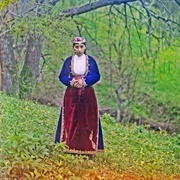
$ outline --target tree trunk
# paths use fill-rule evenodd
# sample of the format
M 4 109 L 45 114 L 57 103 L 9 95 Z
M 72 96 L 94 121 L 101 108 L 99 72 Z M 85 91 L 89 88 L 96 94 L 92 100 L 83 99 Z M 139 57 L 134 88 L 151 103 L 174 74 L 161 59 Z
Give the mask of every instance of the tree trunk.
M 12 22 L 14 15 L 7 14 L 7 11 L 1 11 L 0 17 L 1 33 L 2 31 L 0 38 L 0 90 L 4 91 L 8 94 L 11 94 L 18 97 L 19 93 L 19 79 L 18 62 L 15 56 L 15 52 L 13 47 L 14 43 L 14 37 L 12 32 L 9 28 L 11 25 L 6 22 Z M 11 7 L 10 9 L 14 11 L 15 8 L 16 10 L 16 4 L 14 3 Z
M 115 91 L 117 95 L 117 113 L 116 122 L 121 122 L 122 120 L 122 111 L 123 113 L 122 106 L 122 98 L 123 84 L 123 79 L 124 78 L 120 77 L 120 83 L 118 89 Z
M 31 94 L 35 86 L 37 78 L 38 78 L 39 74 L 39 66 L 41 54 L 42 45 L 41 44 L 37 39 L 30 37 L 29 41 L 28 39 L 28 44 L 25 57 L 24 65 L 20 75 L 20 97 L 23 98 L 27 98 L 31 97 Z
M 0 37 L 0 55 L 1 73 L 1 90 L 6 92 L 7 94 L 11 94 L 17 96 L 18 96 L 19 92 L 18 72 L 17 62 L 16 61 L 13 48 L 13 44 L 14 38 L 13 40 L 13 35 L 9 34 L 7 34 Z

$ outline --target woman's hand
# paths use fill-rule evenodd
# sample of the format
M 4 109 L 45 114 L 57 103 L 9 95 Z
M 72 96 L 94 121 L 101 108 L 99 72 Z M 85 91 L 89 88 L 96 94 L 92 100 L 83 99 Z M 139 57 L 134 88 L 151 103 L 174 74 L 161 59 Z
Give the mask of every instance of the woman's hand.
M 73 78 L 71 82 L 71 86 L 77 88 L 81 88 L 86 86 L 86 82 L 85 82 L 84 78 Z
M 78 88 L 82 88 L 83 87 L 81 81 L 80 83 L 78 79 L 74 84 L 74 87 Z

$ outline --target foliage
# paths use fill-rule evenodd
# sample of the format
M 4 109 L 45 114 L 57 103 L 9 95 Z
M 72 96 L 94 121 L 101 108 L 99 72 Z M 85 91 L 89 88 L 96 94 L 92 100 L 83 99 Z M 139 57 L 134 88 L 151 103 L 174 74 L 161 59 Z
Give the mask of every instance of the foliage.
M 12 49 L 18 49 L 15 54 L 16 60 L 19 71 L 15 77 L 19 77 L 24 64 L 24 52 L 29 49 L 21 49 L 27 42 L 30 37 L 40 41 L 43 47 L 41 55 L 41 60 L 39 70 L 40 73 L 37 80 L 32 87 L 28 82 L 22 82 L 22 90 L 27 91 L 33 91 L 32 95 L 34 99 L 45 103 L 49 102 L 56 101 L 59 91 L 62 97 L 63 88 L 58 81 L 58 74 L 64 60 L 68 56 L 72 54 L 70 39 L 76 35 L 82 35 L 86 37 L 87 41 L 87 53 L 95 57 L 99 65 L 102 75 L 102 79 L 96 89 L 99 98 L 100 106 L 112 106 L 114 110 L 117 106 L 117 96 L 115 92 L 118 88 L 120 80 L 125 76 L 129 76 L 129 81 L 136 82 L 136 86 L 128 90 L 128 85 L 132 87 L 133 82 L 129 85 L 126 80 L 122 87 L 129 93 L 122 93 L 122 106 L 125 110 L 129 96 L 132 96 L 131 100 L 131 104 L 138 104 L 138 107 L 143 108 L 147 105 L 139 106 L 142 102 L 135 102 L 134 95 L 138 96 L 147 91 L 153 100 L 157 98 L 160 104 L 172 103 L 168 112 L 172 111 L 171 107 L 179 103 L 178 93 L 179 93 L 178 79 L 179 75 L 179 64 L 178 60 L 179 56 L 179 48 L 173 46 L 178 46 L 178 32 L 177 28 L 179 11 L 177 5 L 174 1 L 170 3 L 166 0 L 160 1 L 149 1 L 145 3 L 146 10 L 140 1 L 133 3 L 124 4 L 101 8 L 84 14 L 79 16 L 69 17 L 68 18 L 63 15 L 63 11 L 95 2 L 97 0 L 73 1 L 66 0 L 57 2 L 53 7 L 50 1 L 39 1 L 40 5 L 34 0 L 29 1 L 18 1 L 15 20 L 13 18 L 12 24 L 4 23 L 3 25 L 6 32 L 7 26 L 14 34 L 15 42 Z M 28 10 L 35 6 L 34 11 Z M 136 80 L 137 70 L 139 74 Z M 155 112 L 152 117 L 156 117 Z M 57 102 L 51 104 L 58 104 Z
M 71 179 L 110 179 L 126 179 L 130 178 L 143 179 L 147 178 L 156 179 L 180 178 L 180 159 L 179 155 L 180 147 L 180 138 L 178 134 L 169 135 L 164 131 L 157 133 L 152 131 L 148 131 L 145 127 L 133 125 L 129 127 L 116 123 L 114 118 L 107 114 L 104 114 L 101 118 L 105 143 L 105 153 L 98 153 L 96 157 L 92 160 L 88 160 L 87 156 L 80 156 L 63 153 L 64 144 L 54 144 L 54 137 L 59 111 L 59 109 L 53 107 L 40 105 L 38 103 L 27 101 L 21 101 L 17 99 L 1 93 L 0 96 L 0 148 L 0 179 Z
M 45 97 L 49 98 L 53 96 L 53 93 L 43 93 L 51 87 L 54 86 L 56 94 L 59 89 L 59 85 L 56 89 L 55 85 L 59 83 L 57 78 L 59 70 L 67 54 L 72 53 L 70 42 L 70 38 L 76 33 L 74 29 L 75 24 L 71 18 L 65 18 L 62 14 L 63 7 L 59 2 L 53 9 L 52 7 L 50 12 L 49 7 L 48 1 L 38 8 L 38 15 L 30 11 L 27 15 L 22 14 L 30 8 L 38 4 L 34 1 L 20 3 L 20 1 L 17 6 L 19 11 L 23 16 L 23 18 L 20 16 L 16 17 L 14 25 L 13 32 L 15 40 L 15 46 L 17 47 L 15 51 L 15 55 L 17 58 L 16 62 L 19 70 L 17 78 L 21 80 L 19 85 L 20 89 L 21 98 L 25 97 L 42 99 L 36 95 L 40 88 L 42 89 L 41 93 Z M 36 81 L 34 81 L 31 74 L 32 73 L 27 70 L 33 68 L 32 65 L 26 65 L 28 64 L 24 61 L 28 61 L 28 51 L 30 50 L 30 40 L 37 41 L 37 44 L 41 46 L 43 49 L 38 51 L 36 47 L 32 48 L 31 54 L 36 54 L 36 49 L 40 60 L 37 57 L 37 61 L 40 61 L 39 70 L 37 66 L 38 78 L 36 74 Z M 18 46 L 23 46 L 23 49 L 19 49 Z M 22 94 L 28 94 L 25 96 Z M 31 61 L 30 57 L 29 61 Z M 35 59 L 36 57 L 32 58 Z
M 157 121 L 166 121 L 175 122 L 176 126 L 179 122 L 179 118 L 178 111 L 180 102 L 179 95 L 179 57 L 180 57 L 178 44 L 179 40 L 174 37 L 168 37 L 169 35 L 165 33 L 165 25 L 162 21 L 152 21 L 158 28 L 153 30 L 160 34 L 164 32 L 163 38 L 162 40 L 154 38 L 150 35 L 147 35 L 146 23 L 144 23 L 147 19 L 141 17 L 144 15 L 138 13 L 135 8 L 127 8 L 127 12 L 130 18 L 133 14 L 135 19 L 131 18 L 127 19 L 126 27 L 124 24 L 126 19 L 124 15 L 124 6 L 117 6 L 116 9 L 120 12 L 116 12 L 115 9 L 103 8 L 94 12 L 83 15 L 83 16 L 77 20 L 84 23 L 79 23 L 83 33 L 88 39 L 88 53 L 94 55 L 97 59 L 100 69 L 103 78 L 96 88 L 97 90 L 99 101 L 101 106 L 107 106 L 115 108 L 117 107 L 117 101 L 115 91 L 123 78 L 121 73 L 124 69 L 124 75 L 127 76 L 132 72 L 134 80 L 135 78 L 137 68 L 138 70 L 138 76 L 136 80 L 136 85 L 130 96 L 135 96 L 131 103 L 131 113 L 135 114 L 136 119 L 143 117 Z M 121 98 L 125 99 L 124 103 L 126 103 L 127 98 L 124 94 Z M 137 26 L 133 26 L 135 22 Z M 148 94 L 145 98 L 144 94 Z M 166 43 L 168 39 L 170 42 Z M 177 129 L 180 128 L 178 124 Z M 142 21 L 137 20 L 142 19 Z
M 73 53 L 70 48 L 70 39 L 75 35 L 80 33 L 87 38 L 87 53 L 92 55 L 96 58 L 100 68 L 102 76 L 101 82 L 95 86 L 100 106 L 108 106 L 116 108 L 115 89 L 117 89 L 121 73 L 120 68 L 126 70 L 126 76 L 131 70 L 131 66 L 139 68 L 138 85 L 134 91 L 137 98 L 131 103 L 131 107 L 135 116 L 149 118 L 158 121 L 179 121 L 178 108 L 179 100 L 178 96 L 179 90 L 179 48 L 175 47 L 168 47 L 171 45 L 178 46 L 178 40 L 171 39 L 171 34 L 166 34 L 165 38 L 160 45 L 157 39 L 153 39 L 150 33 L 145 34 L 147 29 L 146 25 L 149 18 L 141 17 L 133 10 L 134 17 L 142 20 L 136 21 L 137 27 L 133 27 L 134 19 L 128 20 L 124 17 L 125 10 L 123 5 L 115 9 L 103 8 L 79 17 L 65 18 L 62 14 L 63 9 L 75 7 L 86 1 L 61 1 L 49 13 L 49 7 L 47 3 L 41 10 L 42 14 L 31 14 L 22 18 L 16 18 L 14 29 L 17 45 L 23 43 L 31 37 L 36 39 L 40 39 L 43 45 L 42 57 L 40 67 L 41 73 L 37 82 L 38 87 L 34 92 L 34 97 L 39 100 L 38 98 L 50 97 L 57 98 L 54 94 L 62 93 L 63 88 L 58 85 L 58 74 L 61 66 L 65 58 Z M 89 161 L 86 156 L 75 156 L 63 153 L 64 144 L 53 144 L 59 109 L 41 105 L 27 101 L 20 101 L 12 97 L 9 97 L 1 93 L 0 99 L 0 179 L 78 179 L 128 179 L 128 177 L 139 179 L 147 178 L 154 179 L 176 179 L 180 178 L 179 165 L 180 138 L 178 134 L 168 135 L 164 130 L 159 133 L 149 131 L 144 127 L 133 125 L 129 127 L 125 127 L 120 124 L 116 124 L 114 119 L 106 113 L 102 118 L 102 123 L 105 142 L 105 152 L 97 155 L 93 161 Z M 154 35 L 163 35 L 166 25 L 161 22 L 156 21 L 154 26 L 159 27 Z M 23 65 L 24 59 L 18 59 L 19 65 L 19 71 L 21 71 Z M 130 9 L 127 9 L 128 16 L 132 16 Z M 77 26 L 82 31 L 78 32 Z
M 17 1 L 18 0 L 2 0 L 0 3 L 0 10 L 4 9 L 5 8 L 11 4 Z

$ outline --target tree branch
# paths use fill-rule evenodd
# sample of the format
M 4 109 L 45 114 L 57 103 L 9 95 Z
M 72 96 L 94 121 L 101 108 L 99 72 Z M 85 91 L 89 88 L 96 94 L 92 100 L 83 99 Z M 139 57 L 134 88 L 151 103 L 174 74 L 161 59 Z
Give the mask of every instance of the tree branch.
M 156 13 L 146 7 L 144 0 L 140 0 L 142 4 L 142 7 L 145 9 L 149 19 L 149 24 L 151 27 L 152 23 L 151 25 L 152 21 L 152 17 L 154 17 L 156 19 L 160 19 L 164 21 L 165 22 L 171 22 L 179 26 L 180 26 L 180 24 L 169 18 L 166 18 L 156 14 Z
M 175 1 L 180 7 L 180 1 L 179 0 L 175 0 Z
M 103 7 L 111 5 L 119 5 L 123 3 L 134 2 L 138 0 L 102 0 L 104 1 L 99 1 L 84 5 L 84 6 L 79 7 L 67 10 L 62 13 L 64 13 L 66 17 L 77 15 L 78 15 L 92 11 L 97 9 Z

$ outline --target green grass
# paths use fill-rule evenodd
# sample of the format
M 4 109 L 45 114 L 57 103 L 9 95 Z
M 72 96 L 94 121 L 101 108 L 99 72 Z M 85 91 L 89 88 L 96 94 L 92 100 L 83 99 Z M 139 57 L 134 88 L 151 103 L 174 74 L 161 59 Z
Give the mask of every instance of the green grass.
M 101 118 L 105 143 L 105 153 L 98 153 L 94 160 L 89 160 L 83 156 L 75 156 L 63 153 L 64 144 L 54 144 L 54 137 L 59 113 L 59 109 L 54 107 L 44 106 L 37 103 L 19 100 L 1 93 L 0 96 L 0 152 L 0 179 L 57 179 L 82 179 L 106 179 L 110 178 L 119 179 L 127 179 L 127 177 L 131 176 L 142 179 L 149 178 L 155 178 L 161 177 L 161 179 L 178 178 L 180 175 L 180 157 L 179 153 L 180 149 L 180 137 L 177 133 L 170 136 L 164 131 L 157 133 L 152 131 L 148 131 L 145 127 L 138 127 L 135 125 L 128 127 L 117 124 L 113 118 L 107 114 L 104 114 Z

